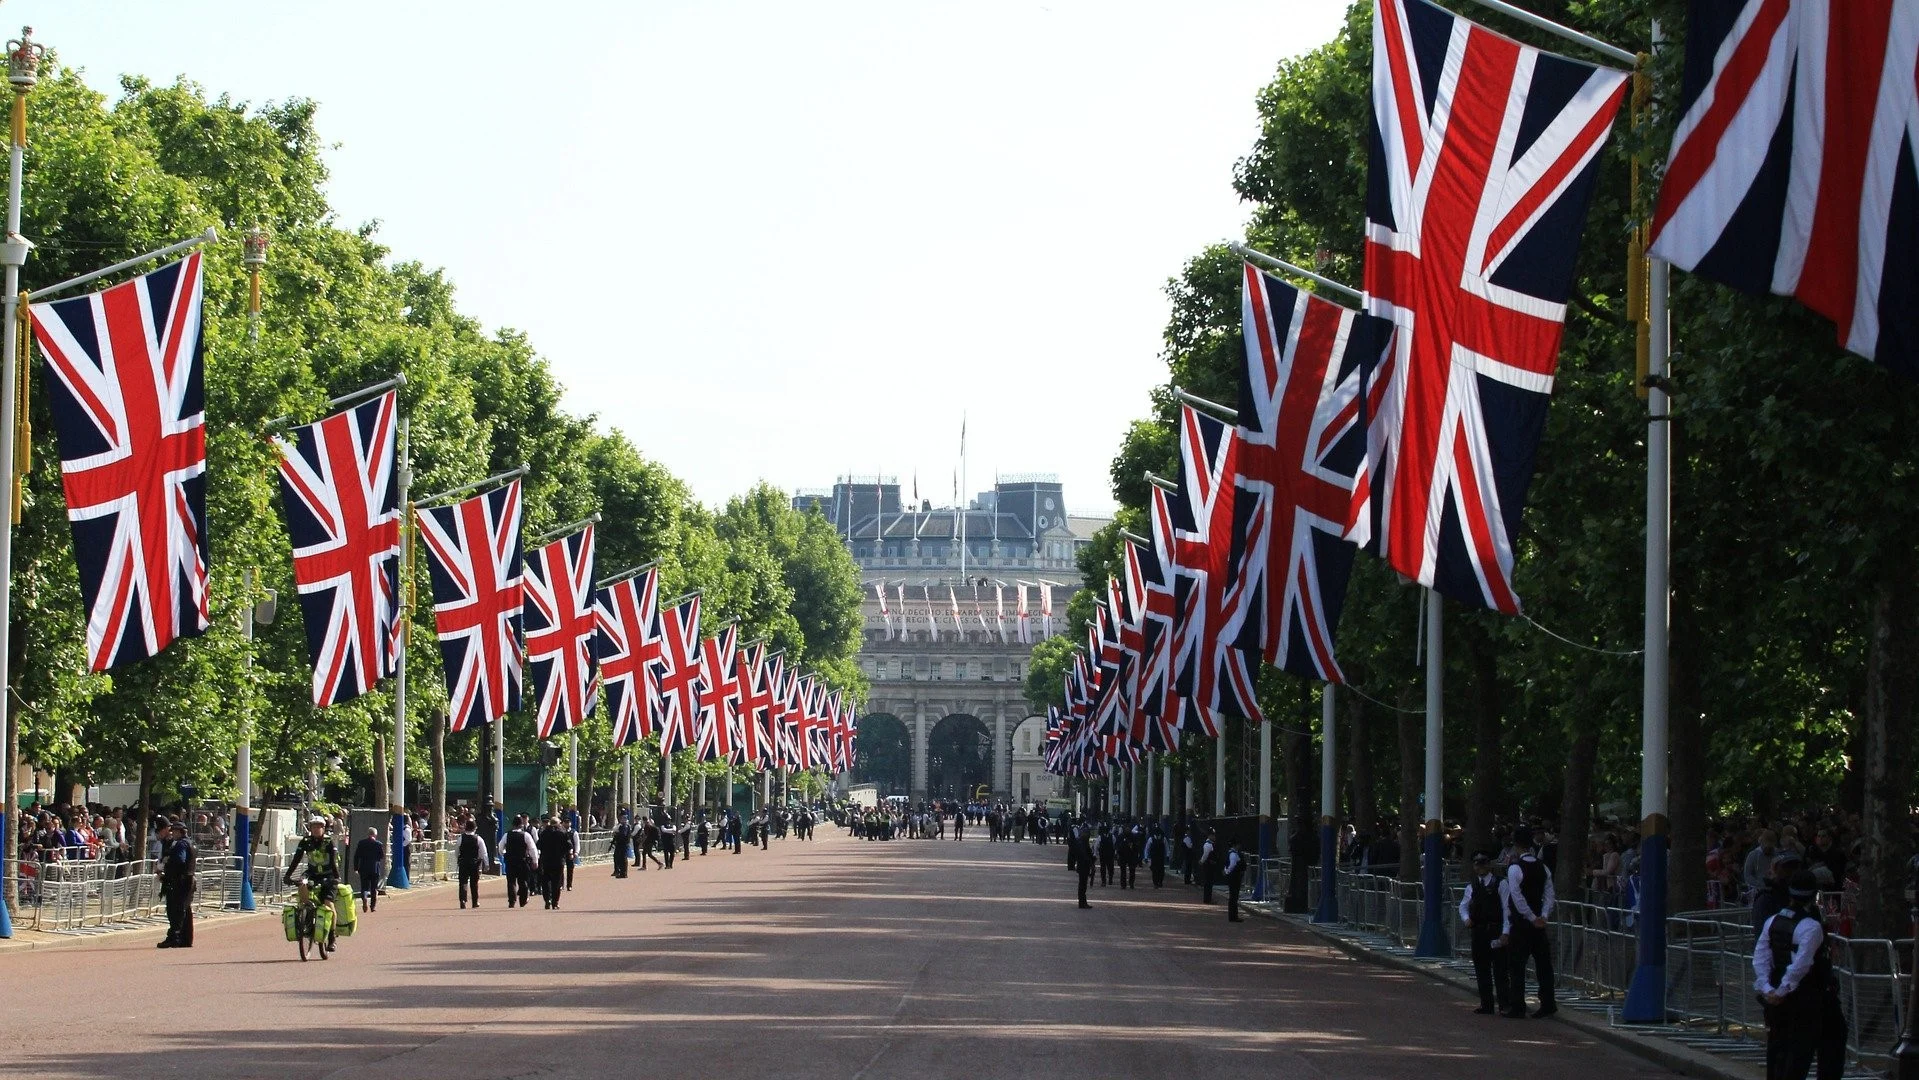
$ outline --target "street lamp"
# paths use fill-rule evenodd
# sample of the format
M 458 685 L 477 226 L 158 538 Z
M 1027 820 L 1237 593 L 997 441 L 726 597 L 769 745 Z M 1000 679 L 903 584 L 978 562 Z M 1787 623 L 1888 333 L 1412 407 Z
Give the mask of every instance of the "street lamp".
M 248 336 L 250 341 L 257 341 L 259 337 L 259 324 L 261 308 L 261 275 L 265 265 L 269 241 L 267 231 L 257 224 L 247 232 L 243 238 L 242 262 L 249 275 L 249 297 Z

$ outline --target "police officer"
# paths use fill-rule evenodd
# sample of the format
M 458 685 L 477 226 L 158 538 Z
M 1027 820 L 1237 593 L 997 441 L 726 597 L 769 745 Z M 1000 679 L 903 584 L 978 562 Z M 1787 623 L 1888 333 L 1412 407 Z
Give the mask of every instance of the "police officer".
M 549 816 L 537 839 L 541 889 L 545 908 L 550 910 L 558 908 L 566 871 L 572 850 L 572 843 L 567 832 L 556 817 Z
M 192 899 L 195 888 L 196 853 L 182 821 L 169 821 L 163 827 L 164 840 L 160 877 L 160 889 L 165 901 L 168 929 L 165 939 L 158 944 L 157 948 L 189 948 L 193 946 Z
M 470 894 L 472 904 L 476 909 L 479 904 L 478 888 L 482 867 L 487 861 L 488 848 L 480 833 L 480 822 L 468 820 L 456 847 L 456 859 L 458 886 L 461 909 L 467 908 Z M 512 900 L 512 878 L 508 879 L 508 898 L 510 907 Z
M 1556 901 L 1552 879 L 1534 850 L 1531 828 L 1521 825 L 1514 830 L 1514 848 L 1519 853 L 1508 868 L 1504 933 L 1501 946 L 1508 951 L 1510 984 L 1507 1017 L 1526 1018 L 1525 1005 L 1526 966 L 1530 959 L 1536 967 L 1540 1005 L 1531 1015 L 1536 1020 L 1556 1013 L 1550 940 L 1546 928 Z
M 633 832 L 627 810 L 621 809 L 619 817 L 619 822 L 614 831 L 612 856 L 613 860 L 613 878 L 625 878 L 627 874 L 628 850 L 632 840 Z
M 1117 858 L 1117 850 L 1113 830 L 1107 826 L 1102 825 L 1099 830 L 1097 844 L 1097 856 L 1099 864 L 1100 883 L 1103 888 L 1112 885 Z
M 1762 1004 L 1768 1031 L 1766 1052 L 1768 1080 L 1806 1080 L 1816 1060 L 1818 1080 L 1840 1080 L 1845 1069 L 1846 1023 L 1831 968 L 1829 944 L 1816 902 L 1818 883 L 1812 872 L 1800 869 L 1788 878 L 1788 904 L 1767 920 L 1753 949 L 1754 986 Z
M 1154 827 L 1145 844 L 1145 854 L 1154 888 L 1160 888 L 1164 885 L 1168 856 L 1168 845 L 1165 837 L 1158 827 Z
M 1470 932 L 1471 952 L 1481 1003 L 1476 1013 L 1486 1015 L 1507 1009 L 1509 981 L 1497 946 L 1504 929 L 1506 884 L 1492 871 L 1489 853 L 1479 852 L 1473 856 L 1473 873 L 1459 907 L 1459 915 Z
M 1239 915 L 1239 899 L 1245 872 L 1246 861 L 1236 843 L 1227 848 L 1226 859 L 1222 875 L 1228 891 L 1228 911 L 1229 921 L 1236 922 L 1243 921 L 1243 917 Z
M 1075 827 L 1068 842 L 1069 865 L 1076 871 L 1078 879 L 1078 904 L 1080 908 L 1088 908 L 1087 891 L 1094 869 L 1095 855 L 1084 824 Z
M 504 837 L 502 851 L 506 881 L 508 907 L 519 906 L 523 908 L 527 905 L 528 883 L 533 863 L 536 857 L 531 840 L 524 827 L 521 816 L 516 816 L 513 826 Z

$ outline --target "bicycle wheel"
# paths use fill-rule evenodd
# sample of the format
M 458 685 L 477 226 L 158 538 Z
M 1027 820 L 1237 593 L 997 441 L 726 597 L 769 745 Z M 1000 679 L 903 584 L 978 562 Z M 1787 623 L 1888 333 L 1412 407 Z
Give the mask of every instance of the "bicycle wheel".
M 329 958 L 329 950 L 325 938 L 315 934 L 314 943 L 319 959 L 323 961 Z
M 308 958 L 309 948 L 312 943 L 312 930 L 310 918 L 296 916 L 296 937 L 300 958 L 304 963 Z

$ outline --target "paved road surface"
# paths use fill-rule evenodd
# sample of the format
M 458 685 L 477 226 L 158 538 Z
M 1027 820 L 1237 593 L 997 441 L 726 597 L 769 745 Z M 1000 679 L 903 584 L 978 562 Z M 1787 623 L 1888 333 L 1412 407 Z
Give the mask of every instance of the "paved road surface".
M 462 913 L 447 887 L 389 898 L 333 960 L 301 963 L 273 917 L 237 920 L 202 929 L 194 950 L 156 951 L 149 936 L 108 938 L 81 947 L 0 954 L 0 1076 L 85 1077 L 468 1080 L 515 1077 L 892 1078 L 1136 1077 L 1169 1080 L 1234 1077 L 1615 1080 L 1668 1074 L 1554 1022 L 1519 1022 L 1471 1015 L 1473 1004 L 1425 980 L 1348 959 L 1294 929 L 1258 918 L 1235 926 L 1187 889 L 1095 890 L 1093 910 L 1076 909 L 1061 847 L 942 841 L 861 842 L 824 830 L 815 843 L 775 842 L 770 853 L 716 854 L 613 882 L 605 864 L 584 868 L 559 912 L 505 910 L 498 881 L 486 882 L 486 907 Z

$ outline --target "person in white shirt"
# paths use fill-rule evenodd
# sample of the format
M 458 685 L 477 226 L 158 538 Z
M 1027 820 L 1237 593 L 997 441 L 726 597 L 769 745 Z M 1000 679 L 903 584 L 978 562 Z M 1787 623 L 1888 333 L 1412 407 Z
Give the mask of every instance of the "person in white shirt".
M 1526 1018 L 1525 1005 L 1526 966 L 1529 958 L 1536 966 L 1540 1006 L 1530 1016 L 1538 1020 L 1556 1013 L 1551 948 L 1546 925 L 1557 902 L 1551 877 L 1533 849 L 1531 828 L 1523 825 L 1514 830 L 1514 848 L 1520 852 L 1507 869 L 1501 948 L 1507 949 L 1510 979 L 1507 1018 Z
M 1490 856 L 1484 851 L 1473 856 L 1473 872 L 1459 906 L 1459 916 L 1470 932 L 1471 951 L 1481 1002 L 1477 1014 L 1488 1015 L 1509 1009 L 1508 993 L 1510 981 L 1499 943 L 1505 931 L 1508 882 L 1493 871 Z
M 1818 1080 L 1840 1080 L 1845 1070 L 1847 1026 L 1834 978 L 1822 917 L 1817 906 L 1818 881 L 1810 871 L 1798 870 L 1788 879 L 1788 905 L 1767 919 L 1755 943 L 1753 956 L 1754 988 L 1764 1008 L 1767 1031 L 1767 1077 L 1783 1080 L 1806 1080 L 1816 1061 Z

